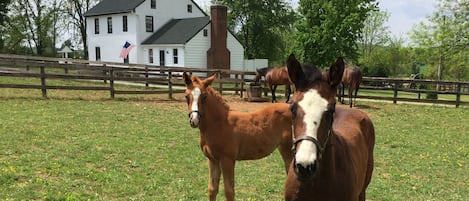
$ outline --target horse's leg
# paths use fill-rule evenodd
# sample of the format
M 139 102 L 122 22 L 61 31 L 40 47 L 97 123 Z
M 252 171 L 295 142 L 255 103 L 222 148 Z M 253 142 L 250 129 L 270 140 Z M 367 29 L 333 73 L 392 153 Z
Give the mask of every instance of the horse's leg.
M 220 161 L 222 163 L 220 163 L 223 175 L 224 180 L 224 184 L 225 196 L 227 201 L 234 201 L 235 192 L 234 189 L 234 176 L 235 160 L 226 158 L 225 158 Z
M 272 103 L 276 102 L 276 97 L 275 93 L 277 86 L 278 85 L 270 85 L 271 92 L 272 98 Z
M 346 85 L 344 84 L 342 84 L 342 88 L 341 91 L 342 89 L 341 94 L 341 104 L 345 104 L 344 98 L 345 96 L 345 89 Z
M 356 106 L 356 102 L 357 94 L 359 89 L 359 85 L 357 84 L 356 88 L 355 86 L 354 100 L 354 106 Z
M 221 174 L 220 164 L 217 162 L 210 160 L 208 160 L 209 166 L 209 182 L 208 186 L 209 192 L 209 200 L 211 201 L 215 201 L 218 193 L 219 187 L 220 178 Z
M 286 84 L 286 96 L 287 98 L 286 103 L 290 102 L 289 101 L 290 96 L 291 92 L 291 89 L 290 84 Z
M 352 95 L 354 90 L 354 85 L 350 84 L 348 91 L 349 105 L 351 109 L 352 107 L 352 97 L 353 99 Z
M 338 102 L 341 103 L 341 94 L 343 86 L 343 85 L 341 82 L 338 86 L 337 97 L 338 95 Z

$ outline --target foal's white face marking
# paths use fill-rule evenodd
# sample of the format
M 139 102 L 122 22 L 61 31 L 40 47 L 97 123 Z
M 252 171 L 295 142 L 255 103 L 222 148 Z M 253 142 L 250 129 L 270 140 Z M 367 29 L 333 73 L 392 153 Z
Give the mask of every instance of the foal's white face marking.
M 315 89 L 311 89 L 305 93 L 303 99 L 297 103 L 303 110 L 305 114 L 303 118 L 303 121 L 306 126 L 306 135 L 310 136 L 317 139 L 317 133 L 321 120 L 323 114 L 326 110 L 328 105 L 328 101 L 322 97 L 320 95 Z M 316 145 L 312 142 L 307 140 L 301 141 L 301 145 L 297 151 L 296 155 L 295 155 L 297 163 L 303 165 L 304 167 L 315 162 L 317 158 L 317 149 Z
M 191 111 L 198 111 L 198 101 L 200 97 L 201 93 L 201 90 L 197 87 L 193 89 L 195 90 L 190 91 L 193 97 L 193 100 L 191 104 Z M 194 112 L 191 112 L 191 119 L 197 118 L 198 120 L 198 113 Z

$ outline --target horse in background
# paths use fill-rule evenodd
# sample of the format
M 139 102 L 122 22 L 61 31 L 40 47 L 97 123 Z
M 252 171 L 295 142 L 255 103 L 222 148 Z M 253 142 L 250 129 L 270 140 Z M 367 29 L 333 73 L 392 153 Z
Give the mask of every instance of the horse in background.
M 256 69 L 256 74 L 255 81 L 256 85 L 264 75 L 265 79 L 265 82 L 268 87 L 271 91 L 272 99 L 272 103 L 277 102 L 275 92 L 278 85 L 285 85 L 285 95 L 287 99 L 286 102 L 288 102 L 290 97 L 291 92 L 291 88 L 290 86 L 291 84 L 289 79 L 287 70 L 285 66 L 281 67 L 279 67 L 269 68 L 267 67 L 259 69 Z
M 336 107 L 336 98 L 337 88 L 341 81 L 345 65 L 342 58 L 337 59 L 330 67 L 327 73 L 322 74 L 320 70 L 314 67 L 307 73 L 293 55 L 289 56 L 287 63 L 288 70 L 291 81 L 295 84 L 295 91 L 290 108 L 292 115 L 293 149 L 295 155 L 289 169 L 284 191 L 285 201 L 311 201 L 324 200 L 365 201 L 367 187 L 371 181 L 374 165 L 373 152 L 375 140 L 375 133 L 373 124 L 369 117 L 364 112 L 352 108 Z
M 361 84 L 363 78 L 363 74 L 361 70 L 361 69 L 356 66 L 348 65 L 346 65 L 341 82 L 341 86 L 339 89 L 338 101 L 345 105 L 344 101 L 345 91 L 346 86 L 348 89 L 348 93 L 349 103 L 350 109 L 356 103 L 356 99 L 360 84 Z
M 286 172 L 293 157 L 291 150 L 292 141 L 291 118 L 291 113 L 289 109 L 289 105 L 284 103 L 276 103 L 252 112 L 241 112 L 231 110 L 228 104 L 222 99 L 221 95 L 210 86 L 216 77 L 214 75 L 203 80 L 195 76 L 190 76 L 184 73 L 183 78 L 186 85 L 186 91 L 185 91 L 189 114 L 188 115 L 191 127 L 200 129 L 200 148 L 208 160 L 209 168 L 209 179 L 208 188 L 209 200 L 215 200 L 218 193 L 221 174 L 223 174 L 226 200 L 230 201 L 234 200 L 234 178 L 235 162 L 238 160 L 254 160 L 263 158 L 269 155 L 276 149 L 278 149 L 283 159 Z

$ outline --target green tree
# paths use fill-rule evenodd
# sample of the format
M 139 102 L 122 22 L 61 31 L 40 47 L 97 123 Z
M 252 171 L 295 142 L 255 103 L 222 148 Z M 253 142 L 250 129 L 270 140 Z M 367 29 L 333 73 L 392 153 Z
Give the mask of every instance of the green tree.
M 87 43 L 86 24 L 86 20 L 84 16 L 84 13 L 98 3 L 98 0 L 68 0 L 67 6 L 65 7 L 65 11 L 66 13 L 69 17 L 71 27 L 70 28 L 74 30 L 78 30 L 80 41 L 83 44 L 85 59 L 88 59 L 88 48 Z
M 7 14 L 8 12 L 8 5 L 10 4 L 10 0 L 0 0 L 0 52 L 4 52 L 4 40 L 5 32 L 5 26 L 7 22 L 8 18 Z
M 385 11 L 374 10 L 369 12 L 369 15 L 364 22 L 364 26 L 361 33 L 361 37 L 358 39 L 358 43 L 361 50 L 361 57 L 365 59 L 369 57 L 373 50 L 377 47 L 381 46 L 388 45 L 391 39 L 389 27 L 385 25 L 389 18 L 389 12 Z
M 61 18 L 59 14 L 59 7 L 61 7 L 60 0 L 53 0 L 49 1 L 43 0 L 36 0 L 32 1 L 26 0 L 19 0 L 17 1 L 13 1 L 11 5 L 11 12 L 10 20 L 8 24 L 8 32 L 6 38 L 8 48 L 13 52 L 18 53 L 26 46 L 30 49 L 24 52 L 29 53 L 34 53 L 43 56 L 55 56 L 55 46 L 57 38 L 59 26 L 58 22 Z
M 245 53 L 247 58 L 267 58 L 271 64 L 283 63 L 286 57 L 289 42 L 288 34 L 292 32 L 293 24 L 296 18 L 293 10 L 289 4 L 284 0 L 222 0 L 221 2 L 228 7 L 228 13 L 229 27 L 243 43 L 245 47 Z
M 467 67 L 469 63 L 469 3 L 468 1 L 450 0 L 440 0 L 437 11 L 430 17 L 428 23 L 421 23 L 413 29 L 411 37 L 414 46 L 425 49 L 425 54 L 428 55 L 423 62 L 430 66 L 426 76 L 435 79 L 448 79 L 465 80 L 469 79 L 469 73 Z
M 361 36 L 361 32 L 369 12 L 377 9 L 377 3 L 373 0 L 299 0 L 299 11 L 301 15 L 301 19 L 296 25 L 298 33 L 296 41 L 297 49 L 296 53 L 300 55 L 304 58 L 304 62 L 308 62 L 323 66 L 327 65 L 337 57 L 342 56 L 354 61 L 358 60 L 358 46 L 356 42 Z

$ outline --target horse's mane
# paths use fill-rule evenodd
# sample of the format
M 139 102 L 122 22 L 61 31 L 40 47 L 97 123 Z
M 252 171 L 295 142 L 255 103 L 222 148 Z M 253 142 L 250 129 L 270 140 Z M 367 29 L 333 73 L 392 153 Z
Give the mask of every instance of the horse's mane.
M 222 103 L 222 105 L 225 109 L 230 110 L 230 106 L 227 103 L 223 98 L 220 93 L 213 88 L 214 87 L 208 86 L 206 89 L 208 93 L 214 96 L 218 101 Z
M 257 73 L 261 74 L 262 76 L 266 76 L 264 75 L 270 70 L 269 67 L 263 67 L 265 68 L 260 68 L 256 69 Z
M 222 103 L 222 105 L 225 109 L 230 110 L 230 108 L 226 101 L 222 98 L 221 94 L 217 91 L 211 86 L 208 86 L 206 89 L 207 93 L 208 93 L 214 96 L 218 101 Z M 199 77 L 196 76 L 192 76 L 191 78 L 192 82 L 194 82 L 201 85 L 202 81 Z
M 302 64 L 302 69 L 307 78 L 307 81 L 310 83 L 323 78 L 323 74 L 322 73 L 315 65 L 311 64 L 304 64 L 303 66 Z

